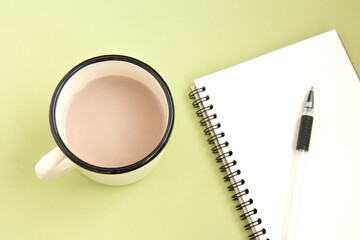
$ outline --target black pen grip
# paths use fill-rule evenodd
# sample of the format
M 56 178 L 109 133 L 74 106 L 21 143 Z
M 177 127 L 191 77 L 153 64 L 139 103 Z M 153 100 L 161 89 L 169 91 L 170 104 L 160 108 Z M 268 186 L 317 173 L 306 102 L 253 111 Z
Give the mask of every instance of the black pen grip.
M 299 130 L 297 143 L 296 150 L 303 150 L 308 151 L 310 143 L 311 131 L 312 130 L 313 118 L 312 116 L 304 115 L 301 117 L 301 121 Z

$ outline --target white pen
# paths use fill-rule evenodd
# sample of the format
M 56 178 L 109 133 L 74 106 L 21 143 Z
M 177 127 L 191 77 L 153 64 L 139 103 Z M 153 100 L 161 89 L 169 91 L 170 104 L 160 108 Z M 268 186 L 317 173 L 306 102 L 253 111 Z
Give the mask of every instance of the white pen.
M 299 209 L 303 178 L 306 158 L 307 153 L 309 149 L 310 140 L 313 121 L 314 101 L 314 92 L 312 87 L 308 95 L 301 118 L 301 121 L 298 136 L 296 148 L 296 155 L 294 160 L 292 164 L 289 187 L 288 198 L 286 209 L 282 239 L 283 240 L 296 240 L 296 232 Z

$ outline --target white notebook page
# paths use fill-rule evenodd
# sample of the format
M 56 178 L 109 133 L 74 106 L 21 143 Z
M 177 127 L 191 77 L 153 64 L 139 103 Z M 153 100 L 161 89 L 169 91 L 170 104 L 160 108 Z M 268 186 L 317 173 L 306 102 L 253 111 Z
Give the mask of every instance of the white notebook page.
M 204 102 L 205 107 L 211 103 L 214 107 L 208 114 L 216 113 L 218 117 L 210 122 L 214 124 L 221 122 L 221 128 L 216 130 L 216 133 L 225 132 L 225 137 L 219 139 L 220 143 L 226 141 L 230 142 L 227 148 L 234 153 L 227 161 L 237 160 L 237 165 L 230 170 L 241 169 L 241 175 L 236 176 L 236 180 L 245 179 L 245 184 L 241 189 L 249 188 L 249 194 L 243 197 L 245 201 L 251 198 L 254 202 L 248 209 L 256 208 L 258 212 L 252 219 L 261 218 L 262 223 L 256 230 L 265 228 L 267 232 L 261 239 L 279 240 L 281 236 L 291 162 L 294 158 L 298 129 L 305 99 L 311 86 L 314 87 L 315 100 L 314 121 L 309 153 L 307 158 L 298 228 L 298 239 L 308 240 L 315 239 L 360 239 L 360 231 L 356 228 L 360 222 L 360 195 L 359 191 L 360 173 L 360 86 L 358 77 L 335 30 L 328 32 L 292 45 L 240 64 L 195 80 L 196 88 L 206 86 L 206 91 L 200 93 L 201 98 L 207 95 L 211 98 Z

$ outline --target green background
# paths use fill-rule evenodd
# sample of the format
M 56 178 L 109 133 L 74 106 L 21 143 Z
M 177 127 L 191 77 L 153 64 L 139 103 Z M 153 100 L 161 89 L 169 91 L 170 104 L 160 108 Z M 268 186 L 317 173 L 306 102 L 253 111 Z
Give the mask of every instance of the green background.
M 220 173 L 214 159 L 187 95 L 194 79 L 236 64 L 329 30 L 336 29 L 341 37 L 356 69 L 360 70 L 360 0 L 311 0 L 293 1 L 289 0 L 175 1 L 158 0 L 144 1 L 68 1 L 16 1 L 0 0 L 0 194 L 0 239 L 247 239 L 248 232 L 244 231 L 237 211 Z M 171 89 L 175 103 L 176 115 L 174 131 L 158 167 L 148 176 L 138 183 L 121 187 L 104 186 L 88 179 L 76 170 L 50 182 L 43 182 L 37 179 L 34 173 L 34 165 L 45 153 L 56 146 L 49 129 L 48 116 L 49 104 L 54 88 L 65 73 L 78 63 L 88 58 L 104 54 L 119 54 L 132 56 L 146 62 L 160 73 Z

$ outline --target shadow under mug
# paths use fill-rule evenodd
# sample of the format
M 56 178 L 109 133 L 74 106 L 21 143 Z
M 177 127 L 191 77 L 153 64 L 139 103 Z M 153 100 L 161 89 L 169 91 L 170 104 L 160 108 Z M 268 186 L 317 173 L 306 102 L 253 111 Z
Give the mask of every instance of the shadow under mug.
M 160 154 L 166 145 L 168 141 L 172 131 L 174 123 L 174 106 L 172 97 L 169 89 L 167 85 L 158 73 L 148 65 L 136 59 L 130 57 L 119 55 L 105 55 L 92 58 L 85 61 L 76 66 L 67 73 L 58 84 L 55 90 L 51 101 L 49 114 L 51 131 L 57 145 L 57 147 L 48 153 L 36 164 L 35 169 L 37 177 L 43 180 L 50 180 L 60 176 L 74 168 L 78 168 L 86 176 L 93 180 L 104 184 L 113 185 L 122 185 L 132 183 L 141 179 L 151 172 L 160 160 Z M 90 164 L 73 154 L 65 144 L 63 124 L 66 107 L 72 97 L 79 89 L 92 80 L 109 75 L 119 75 L 131 78 L 141 82 L 151 90 L 158 98 L 165 113 L 167 121 L 166 129 L 160 142 L 153 151 L 144 158 L 130 165 L 114 168 L 101 167 Z

